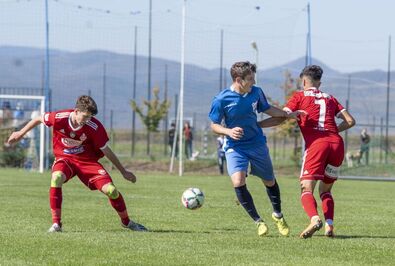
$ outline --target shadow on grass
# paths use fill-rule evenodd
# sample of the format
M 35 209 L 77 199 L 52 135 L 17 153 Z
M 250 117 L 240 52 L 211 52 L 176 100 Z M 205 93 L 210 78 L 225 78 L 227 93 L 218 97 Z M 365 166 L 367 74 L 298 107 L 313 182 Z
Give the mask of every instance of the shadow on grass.
M 395 239 L 395 236 L 381 236 L 363 235 L 337 235 L 336 234 L 335 239 L 360 239 L 364 238 L 371 239 Z

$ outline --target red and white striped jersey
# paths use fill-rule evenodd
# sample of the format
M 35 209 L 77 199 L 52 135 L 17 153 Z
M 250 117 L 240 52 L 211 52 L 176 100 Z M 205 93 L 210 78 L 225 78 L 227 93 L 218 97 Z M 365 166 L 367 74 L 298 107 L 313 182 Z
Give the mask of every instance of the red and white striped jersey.
M 306 143 L 306 148 L 314 142 L 328 141 L 331 142 L 338 142 L 341 137 L 338 133 L 337 125 L 335 119 L 338 114 L 344 110 L 343 106 L 333 96 L 323 92 L 313 87 L 311 89 L 296 92 L 288 101 L 284 109 L 292 111 L 303 110 L 307 112 L 308 114 L 300 119 L 298 123 Z
M 43 120 L 46 126 L 53 127 L 53 151 L 56 158 L 63 157 L 72 157 L 75 159 L 79 159 L 89 161 L 96 161 L 105 155 L 100 149 L 105 147 L 109 139 L 104 127 L 97 119 L 93 117 L 85 124 L 77 128 L 73 128 L 70 115 L 74 110 L 70 109 L 68 110 L 63 110 L 45 113 Z

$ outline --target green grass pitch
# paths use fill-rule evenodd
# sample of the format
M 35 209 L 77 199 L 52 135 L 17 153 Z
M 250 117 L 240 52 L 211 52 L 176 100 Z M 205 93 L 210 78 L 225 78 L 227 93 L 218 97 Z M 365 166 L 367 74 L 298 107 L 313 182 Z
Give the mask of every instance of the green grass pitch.
M 278 176 L 281 189 L 284 214 L 291 228 L 291 237 L 281 237 L 270 219 L 271 209 L 263 185 L 256 177 L 250 176 L 247 182 L 258 210 L 269 226 L 269 236 L 261 238 L 257 236 L 255 226 L 241 207 L 235 203 L 235 195 L 227 176 L 188 174 L 182 177 L 160 173 L 138 173 L 138 181 L 135 185 L 124 180 L 117 172 L 113 172 L 113 179 L 124 197 L 132 218 L 148 227 L 151 231 L 147 233 L 134 232 L 121 228 L 117 215 L 110 206 L 105 196 L 98 192 L 91 192 L 75 178 L 65 185 L 63 191 L 63 233 L 52 234 L 46 233 L 51 224 L 48 198 L 49 172 L 42 175 L 21 170 L 0 169 L 0 265 L 182 265 L 393 265 L 395 258 L 395 196 L 395 183 L 339 180 L 333 190 L 336 205 L 335 220 L 337 239 L 324 238 L 322 229 L 312 239 L 302 240 L 297 237 L 309 221 L 302 209 L 299 199 L 299 185 L 296 177 Z M 180 200 L 183 190 L 189 187 L 200 187 L 206 195 L 204 206 L 200 210 L 191 211 L 182 207 Z

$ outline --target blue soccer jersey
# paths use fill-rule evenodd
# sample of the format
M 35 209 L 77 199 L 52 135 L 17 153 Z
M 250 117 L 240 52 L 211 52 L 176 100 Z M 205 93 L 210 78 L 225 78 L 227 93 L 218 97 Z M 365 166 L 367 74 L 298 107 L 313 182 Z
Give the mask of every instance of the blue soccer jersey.
M 214 97 L 209 115 L 209 117 L 213 123 L 220 124 L 224 118 L 225 127 L 229 128 L 240 127 L 243 129 L 244 133 L 243 137 L 237 141 L 227 136 L 226 139 L 226 143 L 223 148 L 226 149 L 241 145 L 246 148 L 252 147 L 258 143 L 266 143 L 266 138 L 263 133 L 257 122 L 257 117 L 256 112 L 263 112 L 270 108 L 270 106 L 263 92 L 260 88 L 253 86 L 250 92 L 242 95 L 229 88 L 224 90 Z

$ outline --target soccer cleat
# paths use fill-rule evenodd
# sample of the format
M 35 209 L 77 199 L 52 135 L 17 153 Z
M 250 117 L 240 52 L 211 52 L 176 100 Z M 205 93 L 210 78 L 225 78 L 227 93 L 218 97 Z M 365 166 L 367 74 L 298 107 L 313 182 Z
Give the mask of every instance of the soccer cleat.
M 335 237 L 334 233 L 334 229 L 333 225 L 331 225 L 325 224 L 325 236 L 333 238 L 334 237 Z
M 58 223 L 55 223 L 49 228 L 48 233 L 51 233 L 62 232 L 61 224 L 60 226 Z
M 260 220 L 256 222 L 257 230 L 258 228 L 258 234 L 259 236 L 263 236 L 267 235 L 268 231 L 268 228 L 266 224 L 261 220 Z
M 321 229 L 323 225 L 322 221 L 318 218 L 314 220 L 313 220 L 305 230 L 300 234 L 300 238 L 306 239 L 312 237 L 315 232 Z
M 276 225 L 281 235 L 285 236 L 289 236 L 289 231 L 290 233 L 289 227 L 284 218 L 285 217 L 278 218 L 273 214 L 272 213 L 272 218 Z
M 123 225 L 123 224 L 121 225 L 125 228 L 127 228 L 133 231 L 136 231 L 145 232 L 149 230 L 141 224 L 135 222 L 134 223 L 131 219 L 128 224 L 129 225 Z

